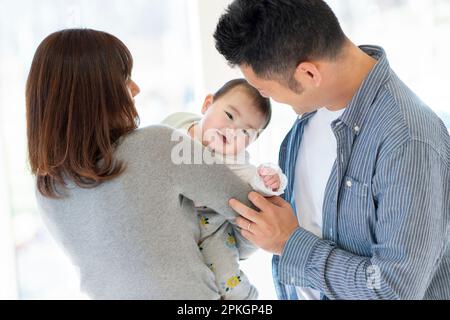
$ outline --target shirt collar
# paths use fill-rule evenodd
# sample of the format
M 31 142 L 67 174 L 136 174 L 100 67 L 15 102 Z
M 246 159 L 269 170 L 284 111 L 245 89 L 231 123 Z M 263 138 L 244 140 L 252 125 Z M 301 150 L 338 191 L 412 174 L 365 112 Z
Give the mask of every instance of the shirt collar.
M 297 123 L 302 123 L 308 121 L 311 117 L 317 113 L 317 109 L 316 111 L 314 111 L 306 113 L 299 115 L 297 119 Z
M 348 105 L 345 111 L 339 120 L 357 132 L 360 130 L 380 89 L 390 76 L 390 66 L 383 48 L 376 46 L 365 45 L 359 47 L 366 53 L 378 60 L 378 61 L 368 75 Z

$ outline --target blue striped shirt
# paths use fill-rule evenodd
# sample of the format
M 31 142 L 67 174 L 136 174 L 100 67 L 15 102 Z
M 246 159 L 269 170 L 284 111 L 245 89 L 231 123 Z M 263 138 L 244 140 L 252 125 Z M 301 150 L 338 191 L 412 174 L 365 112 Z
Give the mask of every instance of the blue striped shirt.
M 299 226 L 288 240 L 282 254 L 273 258 L 273 272 L 276 290 L 280 299 L 297 299 L 295 286 L 312 288 L 321 292 L 324 298 L 333 299 L 450 299 L 450 137 L 444 124 L 393 72 L 382 48 L 373 46 L 360 46 L 363 51 L 379 60 L 349 104 L 341 117 L 331 124 L 337 141 L 337 156 L 326 188 L 323 209 L 323 240 Z M 299 117 L 281 145 L 279 162 L 290 181 L 284 198 L 294 206 L 293 184 L 296 160 L 305 124 L 314 113 Z

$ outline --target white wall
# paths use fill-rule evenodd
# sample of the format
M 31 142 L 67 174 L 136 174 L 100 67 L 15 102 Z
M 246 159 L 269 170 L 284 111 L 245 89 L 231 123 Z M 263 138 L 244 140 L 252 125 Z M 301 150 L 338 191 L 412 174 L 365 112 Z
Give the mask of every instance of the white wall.
M 193 42 L 195 65 L 195 70 L 199 70 L 196 76 L 195 91 L 195 95 L 197 99 L 202 99 L 208 93 L 212 93 L 219 89 L 226 81 L 242 76 L 239 70 L 230 68 L 223 57 L 215 50 L 213 35 L 217 23 L 220 16 L 231 0 L 192 0 L 193 4 L 190 7 L 191 37 Z

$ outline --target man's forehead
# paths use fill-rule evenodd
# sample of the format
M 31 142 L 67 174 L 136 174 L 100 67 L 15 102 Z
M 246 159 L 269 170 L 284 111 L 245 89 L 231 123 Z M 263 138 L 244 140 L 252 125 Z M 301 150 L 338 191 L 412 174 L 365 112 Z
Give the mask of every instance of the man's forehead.
M 249 84 L 253 87 L 257 89 L 257 90 L 261 90 L 261 86 L 264 84 L 261 80 L 263 79 L 258 78 L 256 74 L 254 73 L 253 69 L 249 66 L 241 66 L 241 71 Z
M 246 65 L 242 65 L 241 64 L 240 69 L 249 84 L 258 89 L 261 89 L 260 86 L 270 85 L 273 84 L 274 80 L 264 79 L 266 78 L 261 77 L 256 74 L 251 66 Z
M 257 79 L 257 77 L 254 71 L 251 66 L 247 65 L 240 65 L 239 67 L 242 73 L 246 76 L 247 80 L 252 79 Z

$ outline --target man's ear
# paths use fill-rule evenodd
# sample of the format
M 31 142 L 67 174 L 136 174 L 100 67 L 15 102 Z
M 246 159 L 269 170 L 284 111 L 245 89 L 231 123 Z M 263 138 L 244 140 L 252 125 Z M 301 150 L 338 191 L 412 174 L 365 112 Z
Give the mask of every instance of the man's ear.
M 213 103 L 214 102 L 214 98 L 212 94 L 210 94 L 206 96 L 201 110 L 202 114 L 204 115 L 209 108 Z
M 299 83 L 304 84 L 308 84 L 311 86 L 318 87 L 321 85 L 322 81 L 322 75 L 318 68 L 316 64 L 309 62 L 302 62 L 297 66 L 294 77 Z

